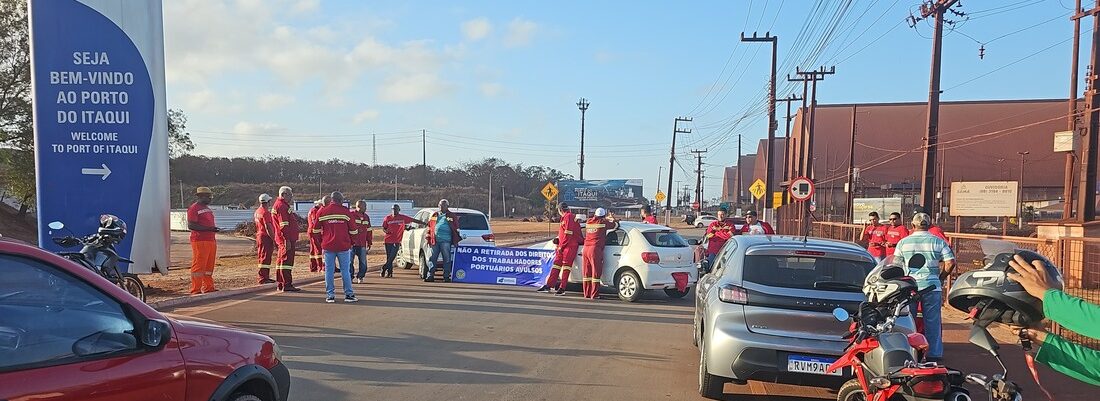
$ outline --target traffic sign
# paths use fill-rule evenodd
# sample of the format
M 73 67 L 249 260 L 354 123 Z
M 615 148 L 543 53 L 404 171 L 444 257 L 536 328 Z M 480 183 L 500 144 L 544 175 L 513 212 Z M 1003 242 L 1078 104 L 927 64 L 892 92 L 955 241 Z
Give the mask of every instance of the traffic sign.
M 749 188 L 749 191 L 752 195 L 754 199 L 760 199 L 765 195 L 766 191 L 765 183 L 761 179 L 757 179 Z
M 783 205 L 784 205 L 784 199 L 783 192 L 773 192 L 773 207 L 777 208 Z
M 700 202 L 696 201 L 692 203 L 692 208 L 695 210 L 700 210 Z
M 548 182 L 540 191 L 544 197 L 548 200 L 552 200 L 558 196 L 559 192 L 558 188 L 551 182 Z
M 803 202 L 810 199 L 814 193 L 814 183 L 808 178 L 804 177 L 800 177 L 793 180 L 792 181 L 789 188 L 789 193 L 793 201 Z
M 657 203 L 661 203 L 666 199 L 666 195 L 661 191 L 659 189 L 655 196 L 655 199 Z
M 165 272 L 169 263 L 169 207 L 168 142 L 165 87 L 163 32 L 161 1 L 94 2 L 31 0 L 30 14 L 34 123 L 39 233 L 39 245 L 51 251 L 62 250 L 50 240 L 48 222 L 61 221 L 78 236 L 96 232 L 101 214 L 114 214 L 127 223 L 129 233 L 116 249 L 120 255 L 136 262 L 119 266 L 131 273 L 149 273 L 154 266 Z

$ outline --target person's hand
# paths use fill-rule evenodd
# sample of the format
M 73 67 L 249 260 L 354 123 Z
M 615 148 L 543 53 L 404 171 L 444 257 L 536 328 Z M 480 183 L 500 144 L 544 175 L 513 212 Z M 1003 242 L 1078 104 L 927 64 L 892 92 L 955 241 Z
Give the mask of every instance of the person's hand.
M 1041 300 L 1049 289 L 1057 289 L 1053 283 L 1049 282 L 1049 275 L 1047 274 L 1046 267 L 1042 262 L 1037 260 L 1029 264 L 1019 255 L 1014 255 L 1013 259 L 1009 261 L 1009 265 L 1015 270 L 1015 273 L 1007 273 L 1007 276 L 1012 280 L 1020 283 L 1029 294 Z
M 1040 327 L 1034 328 L 1024 328 L 1017 326 L 1012 325 L 1011 328 L 1015 333 L 1021 330 L 1024 330 L 1027 337 L 1032 343 L 1033 350 L 1039 349 L 1045 341 L 1048 334 L 1044 329 Z

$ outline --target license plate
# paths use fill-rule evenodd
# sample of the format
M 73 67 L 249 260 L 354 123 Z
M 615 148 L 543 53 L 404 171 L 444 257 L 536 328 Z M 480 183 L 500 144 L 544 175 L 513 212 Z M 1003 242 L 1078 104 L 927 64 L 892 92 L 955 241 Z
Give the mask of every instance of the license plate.
M 816 357 L 797 355 L 789 355 L 788 360 L 787 372 L 794 372 L 820 375 L 841 376 L 842 372 L 839 369 L 831 373 L 827 373 L 827 368 L 837 359 L 833 358 Z

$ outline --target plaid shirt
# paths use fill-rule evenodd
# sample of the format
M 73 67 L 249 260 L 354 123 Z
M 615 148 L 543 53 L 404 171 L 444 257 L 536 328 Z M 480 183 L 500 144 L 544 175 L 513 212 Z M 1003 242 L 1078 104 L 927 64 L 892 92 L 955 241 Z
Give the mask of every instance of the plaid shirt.
M 917 269 L 910 268 L 909 273 L 916 281 L 919 289 L 935 286 L 937 292 L 943 288 L 939 277 L 941 261 L 950 261 L 956 259 L 949 245 L 943 240 L 931 234 L 927 231 L 916 231 L 901 240 L 897 245 L 893 256 L 900 257 L 906 262 L 915 255 L 920 254 L 924 255 L 926 261 L 924 267 Z

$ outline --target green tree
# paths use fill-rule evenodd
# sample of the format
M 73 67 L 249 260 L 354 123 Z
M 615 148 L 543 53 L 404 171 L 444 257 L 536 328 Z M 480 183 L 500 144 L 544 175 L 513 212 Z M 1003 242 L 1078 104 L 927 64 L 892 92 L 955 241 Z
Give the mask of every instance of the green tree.
M 167 114 L 168 120 L 167 127 L 169 143 L 169 154 L 170 158 L 174 158 L 188 154 L 193 151 L 195 147 L 186 128 L 187 118 L 183 111 L 178 109 L 170 109 Z
M 29 36 L 27 20 L 27 8 L 25 0 L 0 0 L 0 149 L 0 184 L 10 188 L 16 197 L 21 200 L 22 207 L 20 213 L 25 214 L 34 199 L 35 185 L 33 147 L 34 143 L 33 134 L 32 111 L 30 95 L 30 67 Z

